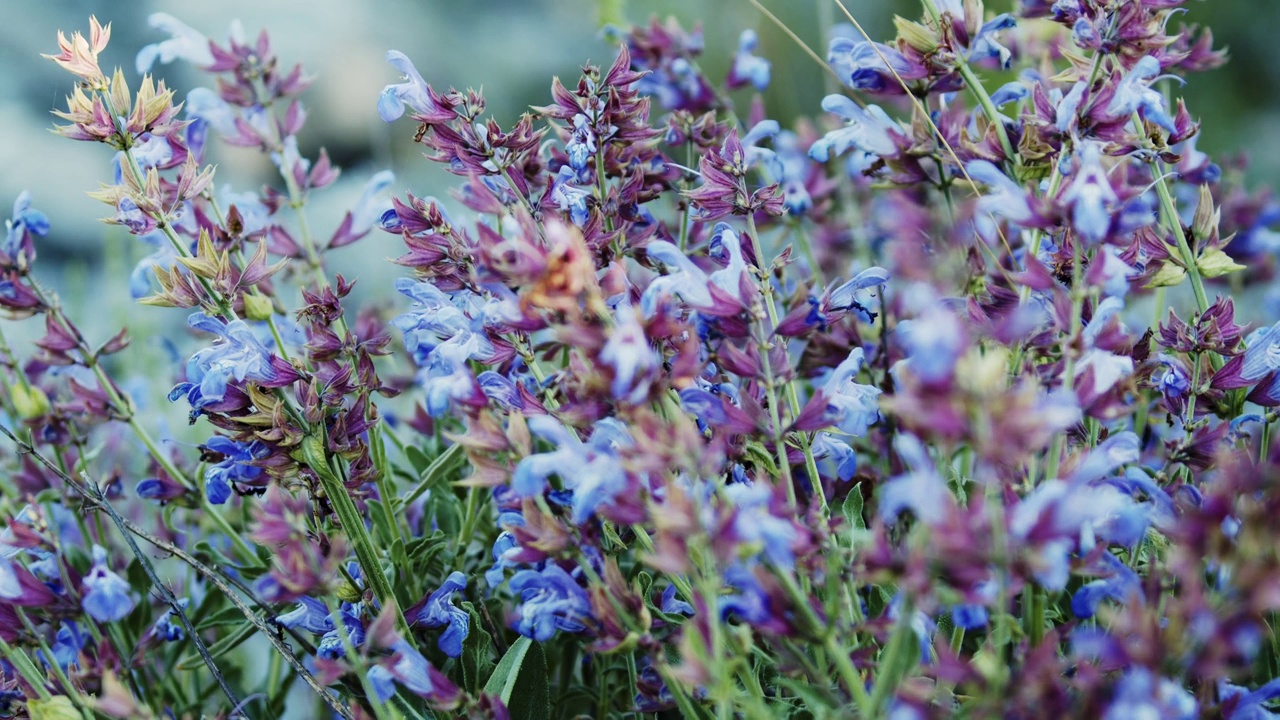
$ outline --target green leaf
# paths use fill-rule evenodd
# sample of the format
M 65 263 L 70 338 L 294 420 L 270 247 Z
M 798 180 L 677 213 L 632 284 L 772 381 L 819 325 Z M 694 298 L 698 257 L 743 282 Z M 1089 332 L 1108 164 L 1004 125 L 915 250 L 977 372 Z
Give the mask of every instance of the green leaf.
M 758 467 L 764 470 L 771 477 L 779 477 L 779 471 L 776 463 L 772 455 L 762 444 L 757 441 L 750 441 L 745 444 L 744 449 L 750 461 Z
M 481 686 L 481 680 L 488 677 L 494 668 L 489 651 L 492 640 L 491 634 L 485 630 L 481 617 L 471 602 L 462 602 L 459 606 L 467 611 L 469 618 L 469 631 L 463 645 L 463 653 L 461 659 L 464 681 L 464 688 L 473 695 Z
M 1173 262 L 1165 262 L 1151 279 L 1144 287 L 1148 288 L 1169 287 L 1176 286 L 1182 283 L 1186 277 L 1186 270 L 1179 266 Z
M 521 637 L 511 647 L 500 661 L 484 687 L 484 692 L 496 695 L 506 704 L 512 718 L 543 720 L 550 718 L 550 702 L 546 661 L 542 646 L 534 643 L 527 637 Z
M 1245 266 L 1237 263 L 1229 256 L 1219 248 L 1211 248 L 1202 253 L 1196 261 L 1197 266 L 1204 277 L 1213 278 L 1245 269 Z
M 867 527 L 863 516 L 864 500 L 861 489 L 861 483 L 857 483 L 849 492 L 841 506 L 841 510 L 842 514 L 851 527 L 858 529 L 864 529 Z
M 409 446 L 405 448 L 405 453 L 410 463 L 420 478 L 431 464 L 431 461 L 421 449 L 413 446 Z
M 419 483 L 403 500 L 403 504 L 407 506 L 412 503 L 436 484 L 445 478 L 447 472 L 457 462 L 466 458 L 461 445 L 453 445 L 443 451 L 424 467 L 418 470 L 420 479 Z M 407 448 L 406 453 L 410 455 L 411 461 L 417 469 L 417 464 L 413 459 L 413 455 L 409 452 L 413 448 Z

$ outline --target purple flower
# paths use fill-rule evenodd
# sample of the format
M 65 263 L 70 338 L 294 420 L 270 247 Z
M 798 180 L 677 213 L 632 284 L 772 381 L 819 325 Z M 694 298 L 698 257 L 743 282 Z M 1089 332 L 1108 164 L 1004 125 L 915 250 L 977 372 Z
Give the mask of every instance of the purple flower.
M 485 573 L 485 580 L 490 588 L 496 588 L 504 581 L 506 569 L 519 565 L 508 556 L 518 553 L 522 549 L 512 532 L 504 531 L 495 539 L 492 551 L 494 563 Z M 516 513 L 515 516 L 519 518 L 518 522 L 506 521 L 506 525 L 524 525 L 524 519 Z
M 224 456 L 222 460 L 208 467 L 205 473 L 205 489 L 208 500 L 215 505 L 223 504 L 229 499 L 233 483 L 253 483 L 263 477 L 263 468 L 252 463 L 263 459 L 270 455 L 270 448 L 263 443 L 256 440 L 250 443 L 243 443 L 220 436 L 214 436 L 202 447 L 206 450 Z
M 590 604 L 586 593 L 571 576 L 559 566 L 551 562 L 541 571 L 525 570 L 515 573 L 510 582 L 511 589 L 521 597 L 520 618 L 515 629 L 521 634 L 541 642 L 549 640 L 557 630 L 568 632 L 579 632 L 586 629 L 586 623 L 592 619 Z
M 870 155 L 888 157 L 897 154 L 897 146 L 891 133 L 898 132 L 898 125 L 877 105 L 870 105 L 865 108 L 860 107 L 847 97 L 833 94 L 825 97 L 822 102 L 822 108 L 843 118 L 847 122 L 844 127 L 830 132 L 810 146 L 809 156 L 819 162 L 827 162 L 834 155 L 841 155 L 853 148 Z
M 456 658 L 462 654 L 463 643 L 469 632 L 469 616 L 466 611 L 452 604 L 453 594 L 466 588 L 466 577 L 460 572 L 455 571 L 449 575 L 438 589 L 429 595 L 415 619 L 428 627 L 447 627 L 438 640 L 438 648 L 448 656 Z
M 106 552 L 100 545 L 94 545 L 92 552 L 94 563 L 89 572 L 83 578 L 84 594 L 82 598 L 82 607 L 95 620 L 103 623 L 121 620 L 133 610 L 136 600 L 131 588 L 126 581 L 107 567 Z
M 614 418 L 598 420 L 587 444 L 582 442 L 558 421 L 546 414 L 528 418 L 529 430 L 535 435 L 558 446 L 554 451 L 527 456 L 516 466 L 510 486 L 518 497 L 532 497 L 544 492 L 549 475 L 559 474 L 568 490 L 572 490 L 572 521 L 578 524 L 585 522 L 599 505 L 610 501 L 627 486 L 626 472 L 617 455 L 617 449 L 632 445 L 632 438 L 623 424 Z

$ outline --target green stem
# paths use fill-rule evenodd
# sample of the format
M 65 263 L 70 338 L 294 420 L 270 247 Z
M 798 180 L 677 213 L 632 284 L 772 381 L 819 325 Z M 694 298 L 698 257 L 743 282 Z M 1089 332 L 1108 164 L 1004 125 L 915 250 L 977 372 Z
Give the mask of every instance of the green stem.
M 395 604 L 395 596 L 390 583 L 382 569 L 378 554 L 363 518 L 342 481 L 329 465 L 324 454 L 323 439 L 313 435 L 303 440 L 304 452 L 308 455 L 306 464 L 315 471 L 343 530 L 351 542 L 367 586 L 373 591 L 375 596 L 384 606 L 389 603 Z M 402 611 L 396 603 L 395 608 L 398 629 L 404 637 L 409 638 L 409 628 Z
M 46 687 L 44 679 L 25 652 L 11 646 L 0 637 L 0 651 L 5 659 L 9 661 L 38 696 L 42 700 L 49 700 L 52 696 Z

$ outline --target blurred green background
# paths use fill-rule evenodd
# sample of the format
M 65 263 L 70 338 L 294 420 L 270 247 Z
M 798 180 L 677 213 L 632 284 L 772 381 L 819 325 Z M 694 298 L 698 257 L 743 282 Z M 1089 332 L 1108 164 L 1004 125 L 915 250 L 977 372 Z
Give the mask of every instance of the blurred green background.
M 97 266 L 105 248 L 115 246 L 127 268 L 140 253 L 121 232 L 95 222 L 109 210 L 83 194 L 109 178 L 110 150 L 50 135 L 51 109 L 62 106 L 72 78 L 38 54 L 56 50 L 56 31 L 86 30 L 88 14 L 113 23 L 113 37 L 102 64 L 124 66 L 133 79 L 134 54 L 143 45 L 164 38 L 146 24 L 151 12 L 168 12 L 215 39 L 224 40 L 232 19 L 239 19 L 249 35 L 267 27 L 283 62 L 301 62 L 317 81 L 304 97 L 311 117 L 300 139 L 304 155 L 313 156 L 322 145 L 346 171 L 343 182 L 317 199 L 313 224 L 329 228 L 358 194 L 362 181 L 387 166 L 398 172 L 397 190 L 413 189 L 418 194 L 445 193 L 449 177 L 419 156 L 408 122 L 388 127 L 375 115 L 376 94 L 397 75 L 383 60 L 387 48 L 408 53 L 427 80 L 437 87 L 483 87 L 495 117 L 505 124 L 530 104 L 546 104 L 553 74 L 572 82 L 582 62 L 609 63 L 614 52 L 600 36 L 597 0 L 373 0 L 369 2 L 226 0 L 215 2 L 50 0 L 38 3 L 0 0 L 7 11 L 0 37 L 0 159 L 0 208 L 24 189 L 31 189 L 37 206 L 50 214 L 54 230 L 41 252 L 47 261 L 78 260 Z M 1280 64 L 1275 63 L 1272 29 L 1280 25 L 1280 1 L 1192 2 L 1186 14 L 1172 21 L 1207 23 L 1214 29 L 1218 46 L 1229 46 L 1232 58 L 1227 67 L 1195 78 L 1182 92 L 1204 128 L 1200 148 L 1214 154 L 1247 152 L 1254 182 L 1269 183 L 1280 176 Z M 825 74 L 746 0 L 629 0 L 624 9 L 629 22 L 675 15 L 686 27 L 702 22 L 707 42 L 702 64 L 714 80 L 723 77 L 742 28 L 755 28 L 761 36 L 760 53 L 774 62 L 774 81 L 765 99 L 770 115 L 782 120 L 817 111 Z M 761 0 L 823 56 L 822 24 L 842 15 L 826 0 Z M 272 180 L 273 168 L 254 151 L 233 148 L 217 151 L 218 180 L 244 190 Z M 916 0 L 849 0 L 848 6 L 872 35 L 883 40 L 892 34 L 891 15 L 920 16 Z M 386 272 L 377 262 L 398 252 L 392 237 L 381 235 L 343 258 L 365 272 Z M 155 69 L 182 96 L 208 78 L 179 63 Z M 1013 0 L 989 2 L 988 11 L 1010 10 Z

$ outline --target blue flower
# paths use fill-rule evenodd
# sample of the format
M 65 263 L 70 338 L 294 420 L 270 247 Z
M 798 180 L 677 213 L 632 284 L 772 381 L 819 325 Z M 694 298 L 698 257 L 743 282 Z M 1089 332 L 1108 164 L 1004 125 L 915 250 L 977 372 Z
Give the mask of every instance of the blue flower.
M 898 131 L 898 125 L 877 105 L 869 105 L 865 108 L 861 108 L 846 96 L 833 94 L 825 97 L 822 102 L 823 109 L 844 118 L 846 126 L 830 132 L 810 146 L 809 157 L 819 162 L 827 162 L 833 154 L 838 156 L 853 148 L 871 155 L 886 157 L 897 154 L 897 146 L 890 131 Z
M 1195 720 L 1199 715 L 1197 702 L 1192 694 L 1172 681 L 1164 678 L 1156 678 L 1146 667 L 1136 667 L 1128 670 L 1117 684 L 1112 702 L 1102 720 L 1132 720 L 1136 718 L 1160 718 L 1164 720 Z
M 816 433 L 812 446 L 812 451 L 815 459 L 830 459 L 836 463 L 836 475 L 840 480 L 847 481 L 853 477 L 857 468 L 857 457 L 850 445 L 826 432 Z
M 608 340 L 599 355 L 600 361 L 613 370 L 613 379 L 611 383 L 611 394 L 615 400 L 638 404 L 648 396 L 651 383 L 650 373 L 661 367 L 661 358 L 651 346 L 641 323 L 630 306 L 619 306 L 617 313 L 617 321 Z
M 171 34 L 170 39 L 144 46 L 137 54 L 135 62 L 137 71 L 141 76 L 149 73 L 157 61 L 166 65 L 177 59 L 183 59 L 198 67 L 208 66 L 214 63 L 209 39 L 199 32 L 166 13 L 153 13 L 148 18 L 148 24 L 152 27 Z
M 753 54 L 758 46 L 758 38 L 756 33 L 749 28 L 740 33 L 738 50 L 734 57 L 732 66 L 727 83 L 731 88 L 739 87 L 748 83 L 754 86 L 756 90 L 763 92 L 768 86 L 770 81 L 771 67 L 771 62 Z
M 532 497 L 543 492 L 550 475 L 559 473 L 567 489 L 572 490 L 572 521 L 579 524 L 585 522 L 598 506 L 609 501 L 626 487 L 626 472 L 617 455 L 617 449 L 632 445 L 632 440 L 624 425 L 614 418 L 605 418 L 597 422 L 588 442 L 584 444 L 551 416 L 539 415 L 528 419 L 529 430 L 535 435 L 558 446 L 551 452 L 530 455 L 521 460 L 514 471 L 511 484 L 513 490 L 519 497 Z
M 943 479 L 939 476 L 922 443 L 913 435 L 901 433 L 894 437 L 894 448 L 907 466 L 908 472 L 893 478 L 881 488 L 878 513 L 886 523 L 893 523 L 902 511 L 909 510 L 924 523 L 933 524 L 941 521 L 951 495 Z
M 1139 110 L 1144 119 L 1153 122 L 1171 133 L 1176 131 L 1175 120 L 1166 113 L 1164 98 L 1161 93 L 1149 86 L 1159 80 L 1160 64 L 1156 56 L 1145 56 L 1117 83 L 1113 98 L 1105 110 L 1107 116 L 1114 119 L 1126 118 Z M 1177 76 L 1169 75 L 1167 77 L 1183 82 Z
M 429 595 L 416 619 L 428 627 L 448 626 L 438 640 L 438 647 L 449 657 L 459 657 L 462 653 L 463 642 L 469 634 L 469 616 L 466 611 L 452 604 L 453 593 L 464 590 L 466 586 L 466 577 L 460 572 L 455 571 L 449 575 L 438 589 Z
M 395 284 L 396 290 L 414 300 L 410 310 L 395 317 L 390 323 L 402 332 L 406 349 L 410 352 L 419 366 L 425 364 L 430 353 L 444 340 L 475 329 L 471 318 L 462 310 L 457 307 L 453 298 L 429 282 L 417 281 L 407 278 L 398 278 Z M 487 349 L 490 353 L 493 349 L 488 345 Z
M 389 50 L 386 55 L 387 62 L 402 72 L 405 82 L 385 86 L 380 95 L 377 105 L 378 113 L 384 122 L 393 122 L 403 114 L 406 107 L 423 117 L 443 120 L 447 110 L 439 105 L 437 98 L 423 79 L 407 56 L 397 50 Z
M 864 320 L 869 320 L 873 317 L 868 306 L 871 298 L 876 296 L 873 290 L 886 284 L 891 276 L 887 270 L 877 265 L 862 271 L 830 292 L 826 303 L 831 309 L 850 310 L 857 310 Z
M 129 282 L 132 298 L 137 300 L 151 293 L 150 273 L 157 268 L 169 269 L 177 262 L 177 252 L 161 231 L 157 230 L 137 237 L 145 243 L 153 247 L 155 251 L 140 260 L 131 273 Z
M 208 467 L 205 473 L 205 489 L 208 500 L 216 506 L 225 503 L 230 497 L 233 483 L 248 483 L 260 479 L 264 472 L 261 466 L 250 464 L 270 456 L 270 448 L 260 441 L 255 440 L 250 443 L 243 443 L 220 436 L 214 436 L 203 446 L 206 450 L 224 456 L 223 460 Z
M 724 493 L 736 508 L 733 524 L 733 530 L 738 539 L 749 545 L 760 544 L 766 557 L 775 565 L 788 568 L 794 566 L 793 546 L 799 538 L 799 533 L 790 521 L 770 514 L 772 489 L 764 484 L 747 483 L 730 485 L 724 489 Z
M 11 218 L 6 221 L 6 237 L 0 250 L 12 260 L 16 259 L 28 235 L 43 237 L 48 234 L 50 227 L 49 221 L 45 214 L 32 208 L 30 204 L 30 192 L 24 191 L 15 199 Z
M 1246 688 L 1232 684 L 1224 680 L 1218 682 L 1218 694 L 1220 703 L 1224 705 L 1231 700 L 1236 700 L 1233 710 L 1226 720 L 1273 720 L 1276 715 L 1263 705 L 1280 696 L 1280 679 L 1274 679 L 1250 693 Z
M 720 596 L 719 601 L 720 612 L 722 619 L 735 615 L 752 625 L 758 626 L 768 624 L 776 619 L 768 593 L 749 568 L 740 563 L 734 563 L 724 571 L 725 582 L 739 592 Z
M 88 636 L 76 621 L 63 621 L 57 633 L 54 642 L 50 648 L 54 661 L 65 670 L 73 666 L 79 667 L 79 653 L 84 649 Z M 37 651 L 37 656 L 46 665 L 50 664 L 42 651 Z
M 199 410 L 224 399 L 228 385 L 232 380 L 242 383 L 246 380 L 269 382 L 276 380 L 278 375 L 271 362 L 270 354 L 244 321 L 238 319 L 226 324 L 199 311 L 189 316 L 188 323 L 190 327 L 217 335 L 222 341 L 193 355 L 186 366 L 187 382 L 179 384 L 169 395 L 170 402 L 185 395 L 193 410 Z
M 349 236 L 359 237 L 369 232 L 375 223 L 386 212 L 393 209 L 393 204 L 384 194 L 396 180 L 393 171 L 385 170 L 375 174 L 366 182 L 361 195 L 355 206 L 351 211 L 351 224 L 348 232 Z
M 123 619 L 133 610 L 136 600 L 129 583 L 107 567 L 106 552 L 101 546 L 94 545 L 92 552 L 94 563 L 89 572 L 83 579 L 84 594 L 82 598 L 82 608 L 98 622 L 113 622 Z
M 676 597 L 677 589 L 675 585 L 669 585 L 662 595 L 660 606 L 661 611 L 669 615 L 675 615 L 682 614 L 688 616 L 692 616 L 696 613 L 694 607 L 689 603 Z
M 154 624 L 151 631 L 155 637 L 166 642 L 176 642 L 184 640 L 186 636 L 186 632 L 180 621 L 175 624 L 173 610 L 171 606 L 165 610 Z M 185 611 L 189 604 L 189 598 L 180 598 L 178 602 L 179 607 Z
M 975 208 L 974 223 L 982 237 L 989 240 L 995 237 L 997 228 L 991 217 L 1003 218 L 1016 225 L 1022 225 L 1031 220 L 1034 216 L 1023 188 L 1012 180 L 993 164 L 984 160 L 975 160 L 966 164 L 966 171 L 972 179 L 987 186 L 987 191 L 978 201 Z
M 554 179 L 550 193 L 551 200 L 555 202 L 560 212 L 568 212 L 574 225 L 582 227 L 586 224 L 589 218 L 589 209 L 588 200 L 592 195 L 591 190 L 571 184 L 577 180 L 575 171 L 570 166 L 562 166 Z
M 490 588 L 496 588 L 504 581 L 506 569 L 519 565 L 507 556 L 521 550 L 520 545 L 512 533 L 505 531 L 496 537 L 492 550 L 492 555 L 495 563 L 485 573 L 485 580 Z M 518 523 L 507 523 L 521 525 L 525 523 L 521 516 Z
M 1240 370 L 1240 378 L 1249 381 L 1255 381 L 1280 368 L 1280 321 L 1272 326 L 1256 330 L 1247 337 L 1243 363 Z
M 580 182 L 588 182 L 590 178 L 589 170 L 592 159 L 598 150 L 597 139 L 594 131 L 590 126 L 590 120 L 586 115 L 579 113 L 573 117 L 573 126 L 570 138 L 566 143 L 565 150 L 570 166 L 573 170 L 575 179 Z
M 364 642 L 366 633 L 363 625 L 358 616 L 359 604 L 345 603 L 341 605 L 338 615 L 347 636 L 347 641 L 354 647 L 360 647 Z M 339 629 L 335 627 L 323 635 L 317 646 L 317 655 L 328 660 L 335 660 L 345 656 L 346 650 Z
M 428 661 L 416 650 L 401 638 L 392 645 L 394 663 L 388 668 L 381 665 L 375 665 L 368 670 L 367 678 L 373 687 L 380 702 L 384 703 L 396 693 L 393 681 L 397 681 L 416 694 L 422 696 L 430 696 L 435 689 L 431 674 L 432 669 Z
M 806 180 L 811 170 L 812 166 L 806 153 L 801 149 L 799 137 L 790 130 L 777 132 L 773 141 L 774 152 L 762 159 L 775 180 L 780 183 L 783 194 L 784 205 L 791 215 L 804 215 L 812 206 L 813 202 L 806 185 Z
M 1110 553 L 1103 553 L 1102 562 L 1112 574 L 1108 577 L 1092 581 L 1079 588 L 1072 597 L 1071 603 L 1072 611 L 1078 618 L 1087 619 L 1096 615 L 1098 607 L 1102 600 L 1109 598 L 1123 603 L 1134 597 L 1140 597 L 1140 581 L 1136 573 Z
M 318 635 L 322 635 L 333 630 L 334 625 L 328 609 L 325 604 L 311 597 L 305 596 L 298 599 L 298 604 L 292 611 L 275 616 L 275 623 L 291 629 L 301 629 Z
M 1107 235 L 1111 225 L 1113 212 L 1109 209 L 1118 202 L 1118 197 L 1111 185 L 1106 172 L 1101 163 L 1101 151 L 1098 143 L 1090 142 L 1084 144 L 1078 154 L 1079 166 L 1070 185 L 1060 197 L 1061 203 L 1072 207 L 1072 227 L 1080 237 L 1092 244 L 1100 243 Z
M 188 127 L 194 129 L 194 137 L 190 129 L 188 133 L 188 142 L 193 152 L 199 154 L 203 149 L 204 137 L 210 127 L 221 137 L 228 138 L 238 135 L 237 120 L 239 115 L 235 108 L 225 101 L 214 91 L 208 88 L 196 88 L 189 92 L 183 107 L 185 117 L 193 123 Z M 192 139 L 198 140 L 195 144 L 190 143 Z
M 712 247 L 722 250 L 728 259 L 728 266 L 708 275 L 672 244 L 666 241 L 655 241 L 644 247 L 648 257 L 675 269 L 675 271 L 652 281 L 641 296 L 641 306 L 644 317 L 652 317 L 659 300 L 672 294 L 678 294 L 687 305 L 696 309 L 707 310 L 716 306 L 711 290 L 713 285 L 735 299 L 740 297 L 739 289 L 742 273 L 746 271 L 745 259 L 742 254 L 740 237 L 725 223 L 717 223 L 709 242 Z
M 556 564 L 550 563 L 541 571 L 525 570 L 515 573 L 510 582 L 511 589 L 521 597 L 520 618 L 515 629 L 521 634 L 541 642 L 549 640 L 557 630 L 568 632 L 581 632 L 592 618 L 590 603 L 587 594 L 569 574 Z
M 989 58 L 998 58 L 1001 67 L 1007 69 L 1011 66 L 1011 51 L 997 41 L 996 36 L 999 32 L 1016 26 L 1016 20 L 1011 14 L 1004 13 L 983 24 L 970 44 L 968 59 L 970 63 Z
M 853 382 L 864 361 L 864 352 L 861 347 L 852 349 L 847 359 L 836 368 L 822 388 L 823 399 L 826 403 L 824 420 L 849 435 L 864 436 L 870 426 L 878 421 L 880 417 L 878 398 L 882 391 L 877 388 Z
M 968 630 L 974 630 L 982 628 L 988 624 L 989 616 L 987 608 L 981 605 L 971 604 L 952 605 L 951 612 L 952 620 L 955 626 Z
M 964 322 L 942 305 L 934 303 L 916 319 L 898 322 L 895 332 L 908 355 L 907 364 L 915 376 L 926 382 L 933 383 L 944 381 L 951 377 L 960 354 L 965 348 Z
M 922 79 L 927 71 L 922 66 L 914 64 L 899 51 L 884 44 L 844 37 L 834 37 L 829 44 L 828 62 L 844 84 L 856 89 L 879 93 L 890 87 L 898 89 L 896 76 L 908 81 Z

